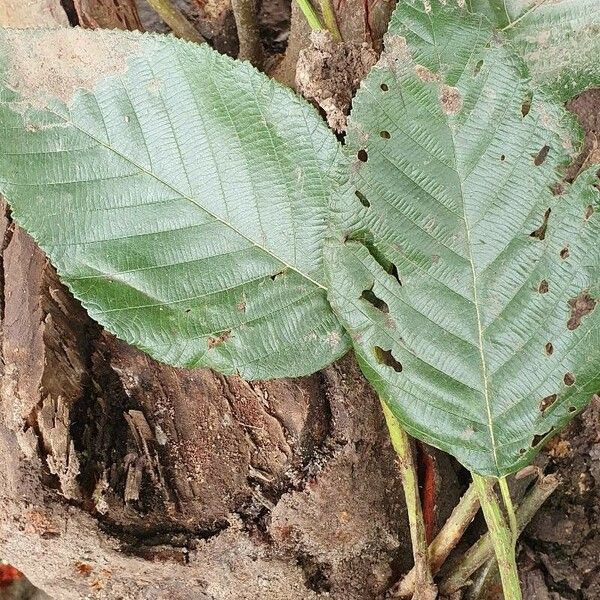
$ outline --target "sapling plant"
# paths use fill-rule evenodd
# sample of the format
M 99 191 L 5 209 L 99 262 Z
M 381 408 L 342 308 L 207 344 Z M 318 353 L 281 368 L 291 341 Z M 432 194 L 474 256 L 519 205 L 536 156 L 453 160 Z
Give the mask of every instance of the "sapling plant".
M 565 60 L 546 63 L 539 46 L 566 32 L 559 2 L 548 6 L 548 35 L 540 41 L 530 35 L 542 21 L 534 3 L 452 2 L 405 0 L 395 9 L 380 60 L 356 93 L 345 139 L 341 144 L 310 104 L 248 65 L 218 54 L 208 47 L 165 36 L 107 31 L 55 30 L 0 30 L 0 187 L 18 224 L 31 234 L 92 317 L 110 331 L 162 361 L 183 367 L 206 367 L 252 379 L 303 376 L 319 370 L 352 349 L 366 377 L 378 393 L 400 463 L 410 515 L 416 568 L 398 588 L 421 599 L 437 597 L 433 577 L 481 504 L 490 535 L 462 563 L 460 572 L 442 581 L 445 590 L 454 591 L 495 551 L 506 599 L 521 598 L 515 554 L 518 533 L 556 483 L 543 482 L 515 508 L 506 477 L 529 465 L 549 437 L 578 413 L 600 387 L 599 214 L 598 167 L 585 167 L 573 182 L 564 181 L 564 169 L 577 153 L 582 135 L 562 101 L 593 83 L 594 75 Z M 445 528 L 427 548 L 409 435 L 454 455 L 473 475 L 473 484 Z

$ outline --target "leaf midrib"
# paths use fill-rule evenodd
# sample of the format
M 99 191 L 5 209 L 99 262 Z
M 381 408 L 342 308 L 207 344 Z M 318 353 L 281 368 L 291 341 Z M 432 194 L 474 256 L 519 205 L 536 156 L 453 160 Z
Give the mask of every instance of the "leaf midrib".
M 462 209 L 462 216 L 464 223 L 468 255 L 468 261 L 471 272 L 473 291 L 473 303 L 475 310 L 477 325 L 478 346 L 481 363 L 481 371 L 484 387 L 483 391 L 485 400 L 487 421 L 494 463 L 497 472 L 500 472 L 496 444 L 490 398 L 488 368 L 484 350 L 483 337 L 483 327 L 479 305 L 477 285 L 477 278 L 471 241 L 471 233 L 467 217 L 464 188 L 464 182 L 459 171 L 457 158 L 456 141 L 454 133 L 450 126 L 449 119 L 445 119 L 448 127 L 453 150 L 456 176 L 459 184 Z M 433 21 L 430 14 L 428 14 L 434 44 L 438 52 L 439 62 L 439 70 L 441 73 L 441 56 L 439 51 L 439 47 L 435 40 L 435 30 Z M 480 29 L 482 20 L 480 18 Z M 465 70 L 469 61 L 465 65 Z
M 151 177 L 210 216 L 223 225 L 228 228 L 260 250 L 279 262 L 285 267 L 295 272 L 312 284 L 321 289 L 327 292 L 327 287 L 297 267 L 289 263 L 267 248 L 245 234 L 233 225 L 205 207 L 188 194 L 182 191 L 172 184 L 162 179 L 155 173 L 137 162 L 111 145 L 105 142 L 67 118 L 53 110 L 49 109 L 47 110 L 100 145 L 129 163 L 143 173 Z
M 466 213 L 462 178 L 458 176 L 464 216 L 464 221 L 469 257 L 469 263 L 471 271 L 473 288 L 473 304 L 475 309 L 477 324 L 478 346 L 481 363 L 481 369 L 484 386 L 484 398 L 485 398 L 488 427 L 494 462 L 497 471 L 500 471 L 497 452 L 490 398 L 488 369 L 484 349 L 483 329 L 478 297 L 477 278 L 474 262 L 471 240 L 471 234 Z

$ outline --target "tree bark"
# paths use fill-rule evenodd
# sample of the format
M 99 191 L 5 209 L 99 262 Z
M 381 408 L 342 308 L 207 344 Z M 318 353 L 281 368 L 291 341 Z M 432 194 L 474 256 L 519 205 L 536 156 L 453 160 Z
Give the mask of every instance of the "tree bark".
M 100 598 L 251 598 L 308 600 L 329 589 L 333 598 L 373 598 L 382 594 L 403 564 L 395 564 L 407 543 L 400 483 L 377 403 L 350 356 L 312 378 L 252 383 L 202 370 L 181 370 L 162 365 L 98 329 L 63 287 L 35 244 L 4 215 L 2 349 L 4 373 L 1 394 L 0 463 L 0 545 L 2 558 L 19 567 L 39 587 L 59 599 Z

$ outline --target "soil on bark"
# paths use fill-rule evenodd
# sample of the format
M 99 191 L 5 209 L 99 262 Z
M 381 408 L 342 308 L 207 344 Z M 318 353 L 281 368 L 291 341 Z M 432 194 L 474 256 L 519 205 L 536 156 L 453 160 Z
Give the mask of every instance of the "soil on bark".
M 411 566 L 411 552 L 400 482 L 378 402 L 350 355 L 315 376 L 301 379 L 251 383 L 203 370 L 182 370 L 161 365 L 97 328 L 70 296 L 31 239 L 15 226 L 4 203 L 0 212 L 0 348 L 2 376 L 0 400 L 0 557 L 15 565 L 55 600 L 95 599 L 248 600 L 382 600 L 391 586 Z M 526 531 L 521 541 L 520 566 L 526 600 L 597 600 L 600 593 L 600 399 L 549 445 L 541 460 L 546 472 L 555 472 L 563 482 Z M 269 57 L 265 69 L 286 84 L 296 86 L 298 57 L 304 65 L 300 88 L 313 86 L 312 98 L 341 129 L 361 70 L 377 55 L 393 2 L 348 1 L 339 5 L 340 23 L 349 51 L 335 54 L 326 44 L 311 42 L 305 21 L 285 0 L 264 0 L 261 10 L 263 42 Z M 72 25 L 167 30 L 143 0 L 32 1 L 0 0 L 0 23 L 13 25 L 68 26 L 65 6 Z M 235 23 L 227 0 L 176 0 L 180 7 L 215 48 L 235 56 L 238 48 Z M 444 454 L 422 448 L 434 466 L 433 532 L 442 524 L 467 484 L 464 471 Z M 590 92 L 570 103 L 587 132 L 584 154 L 571 173 L 572 178 L 600 148 L 600 92 Z M 0 600 L 42 599 L 42 594 L 24 580 L 0 588 Z M 333 89 L 330 73 L 344 73 L 342 89 Z M 498 589 L 491 589 L 487 598 L 500 598 Z

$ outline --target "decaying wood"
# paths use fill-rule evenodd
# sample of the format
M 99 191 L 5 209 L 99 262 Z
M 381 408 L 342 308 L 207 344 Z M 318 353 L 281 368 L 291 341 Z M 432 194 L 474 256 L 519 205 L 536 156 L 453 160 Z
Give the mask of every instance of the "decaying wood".
M 319 106 L 323 111 L 329 126 L 332 130 L 340 133 L 345 131 L 347 116 L 350 110 L 352 98 L 362 81 L 377 61 L 377 54 L 369 42 L 336 42 L 329 32 L 313 32 L 310 37 L 311 43 L 308 47 L 300 51 L 296 67 L 296 86 L 299 93 Z
M 144 31 L 138 12 L 135 0 L 74 0 L 74 6 L 81 26 L 94 29 L 98 28 L 132 30 Z
M 205 370 L 183 372 L 157 363 L 104 333 L 93 342 L 90 386 L 72 410 L 71 426 L 81 470 L 79 478 L 81 500 L 65 500 L 69 488 L 51 475 L 47 457 L 39 449 L 26 459 L 13 429 L 0 427 L 0 452 L 9 458 L 0 479 L 0 500 L 8 509 L 0 518 L 0 546 L 5 557 L 56 598 L 141 598 L 170 596 L 174 598 L 255 598 L 259 588 L 269 600 L 317 598 L 317 590 L 331 589 L 333 598 L 371 598 L 369 590 L 385 591 L 394 556 L 403 548 L 404 517 L 392 454 L 375 401 L 350 359 L 317 376 L 302 380 L 249 384 L 237 378 L 225 378 Z M 51 420 L 55 423 L 61 401 L 56 399 Z

